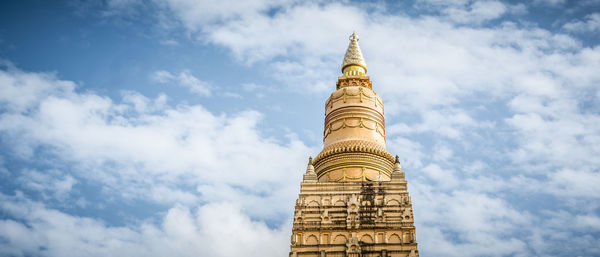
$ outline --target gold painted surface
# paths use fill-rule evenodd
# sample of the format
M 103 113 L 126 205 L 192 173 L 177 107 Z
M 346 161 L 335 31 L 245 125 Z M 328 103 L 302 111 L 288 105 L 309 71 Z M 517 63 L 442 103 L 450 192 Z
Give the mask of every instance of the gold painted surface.
M 384 181 L 383 175 L 381 171 L 371 170 L 373 169 L 368 169 L 364 167 L 347 167 L 349 168 L 344 168 L 328 172 L 327 175 L 322 177 L 324 181 L 332 182 L 349 181 Z M 389 177 L 385 179 L 385 180 L 389 180 Z
M 338 81 L 336 83 L 336 89 L 344 88 L 345 87 L 352 87 L 357 86 L 365 88 L 372 89 L 372 83 L 369 76 L 359 75 L 354 76 L 352 75 L 345 75 L 338 77 Z
M 374 171 L 378 176 L 365 177 L 366 180 L 373 181 L 388 181 L 390 178 L 394 167 L 393 162 L 383 156 L 373 154 L 350 152 L 347 153 L 336 153 L 332 155 L 324 157 L 317 162 L 315 162 L 315 171 L 319 181 L 330 181 L 329 173 L 335 173 L 334 177 L 339 178 L 336 174 L 340 174 L 345 168 L 346 177 L 351 179 L 357 176 L 361 171 Z M 335 179 L 332 181 L 351 181 L 349 180 L 341 180 Z
M 326 107 L 326 111 L 330 111 L 339 107 L 349 105 L 356 105 L 363 106 L 375 109 L 383 115 L 384 112 L 383 107 L 383 102 L 381 98 L 373 91 L 367 88 L 360 87 L 356 86 L 348 86 L 337 90 L 336 92 L 333 92 L 327 100 L 325 105 Z
M 345 107 L 335 109 L 329 112 L 326 112 L 325 120 L 326 128 L 328 123 L 341 118 L 347 118 L 362 117 L 366 118 L 371 119 L 383 126 L 385 122 L 383 115 L 375 110 L 361 106 L 354 105 L 344 106 Z
M 331 146 L 340 146 L 338 147 L 329 147 L 325 148 L 322 152 L 317 155 L 313 161 L 313 163 L 317 163 L 321 162 L 323 158 L 337 155 L 343 153 L 356 153 L 360 155 L 368 156 L 370 154 L 380 156 L 385 159 L 391 163 L 395 163 L 395 158 L 386 150 L 378 145 L 373 146 L 371 141 L 369 144 L 363 144 L 364 141 L 360 140 L 353 140 L 349 141 L 343 141 Z M 350 145 L 345 145 L 347 143 Z
M 383 115 L 384 108 L 382 99 L 372 90 L 364 87 L 354 86 L 347 86 L 339 89 L 335 92 L 331 94 L 326 103 L 325 118 L 325 125 L 323 135 L 324 146 L 327 147 L 332 144 L 352 140 L 359 140 L 375 142 L 385 148 L 385 121 Z
M 290 257 L 310 256 L 325 257 L 329 256 L 396 257 L 419 256 L 411 199 L 406 189 L 406 180 L 397 180 L 383 183 L 361 182 L 323 182 L 301 183 L 300 193 L 295 205 L 292 233 L 290 237 Z
M 372 153 L 376 152 L 385 153 L 387 152 L 384 146 L 371 141 L 359 140 L 348 140 L 325 146 L 321 153 L 325 153 L 331 150 L 339 148 L 348 147 L 353 147 L 359 151 L 363 151 Z M 389 158 L 393 158 L 392 154 L 388 154 Z
M 362 75 L 366 74 L 367 70 L 365 61 L 361 50 L 358 43 L 359 38 L 354 32 L 350 37 L 350 42 L 343 60 L 342 67 L 342 73 L 346 75 L 346 74 L 351 75 Z
M 336 91 L 332 93 L 325 104 L 325 116 L 323 136 L 324 148 L 314 159 L 310 159 L 300 187 L 300 193 L 295 206 L 292 232 L 290 240 L 290 257 L 325 257 L 329 256 L 362 257 L 419 257 L 411 200 L 407 190 L 407 183 L 398 158 L 388 152 L 385 143 L 385 125 L 383 100 L 372 90 L 372 83 L 366 75 L 366 65 L 358 43 L 358 36 L 353 34 L 342 65 L 343 74 L 336 83 Z
M 383 137 L 385 137 L 385 133 L 383 125 L 372 119 L 360 117 L 354 117 L 350 118 L 343 118 L 332 121 L 326 129 L 324 137 L 326 138 L 331 132 L 335 132 L 341 129 L 350 128 L 364 128 L 369 130 L 373 130 L 378 133 Z

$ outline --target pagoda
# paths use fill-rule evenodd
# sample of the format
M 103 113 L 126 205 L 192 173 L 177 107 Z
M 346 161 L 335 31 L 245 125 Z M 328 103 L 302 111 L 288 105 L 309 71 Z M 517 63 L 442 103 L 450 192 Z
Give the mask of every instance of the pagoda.
M 325 103 L 325 116 L 323 136 L 324 145 L 322 150 L 314 159 L 310 158 L 300 186 L 300 193 L 295 205 L 289 257 L 334 257 L 414 257 L 419 256 L 415 231 L 411 199 L 408 193 L 406 179 L 398 158 L 389 153 L 386 148 L 384 106 L 382 99 L 373 91 L 370 79 L 367 75 L 367 66 L 358 42 L 358 36 L 353 33 L 341 67 L 342 75 L 337 80 L 336 91 L 332 93 Z

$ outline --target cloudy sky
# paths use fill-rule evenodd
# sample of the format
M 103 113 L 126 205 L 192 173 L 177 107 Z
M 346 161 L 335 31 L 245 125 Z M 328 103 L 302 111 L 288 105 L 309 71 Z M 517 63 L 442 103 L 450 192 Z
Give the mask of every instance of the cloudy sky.
M 321 151 L 324 102 L 334 88 L 350 33 L 357 31 L 375 89 L 386 103 L 387 148 L 400 156 L 409 183 L 421 256 L 600 256 L 600 2 L 596 0 L 567 1 L 563 0 L 506 1 L 436 0 L 358 2 L 193 0 L 41 1 L 1 1 L 0 6 L 0 256 L 286 256 L 289 250 L 292 211 L 307 158 Z

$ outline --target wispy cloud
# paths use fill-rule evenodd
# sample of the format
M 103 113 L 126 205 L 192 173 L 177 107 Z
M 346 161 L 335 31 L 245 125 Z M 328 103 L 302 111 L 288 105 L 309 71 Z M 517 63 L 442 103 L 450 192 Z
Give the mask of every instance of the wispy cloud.
M 586 32 L 591 33 L 595 33 L 600 32 L 600 13 L 595 13 L 587 15 L 583 18 L 584 19 L 572 21 L 563 25 L 563 28 L 569 31 L 582 33 Z
M 246 111 L 230 116 L 216 116 L 199 106 L 179 105 L 175 108 L 166 105 L 162 95 L 152 100 L 132 92 L 126 92 L 122 102 L 117 103 L 108 98 L 89 92 L 80 93 L 75 90 L 75 83 L 60 80 L 50 74 L 26 72 L 16 69 L 0 71 L 3 91 L 19 97 L 4 97 L 0 99 L 1 106 L 13 106 L 0 114 L 0 134 L 15 151 L 9 157 L 25 160 L 36 157 L 40 162 L 48 158 L 57 166 L 65 167 L 70 172 L 57 175 L 52 170 L 26 171 L 21 178 L 23 187 L 49 194 L 53 197 L 68 194 L 78 180 L 100 183 L 102 191 L 95 192 L 112 201 L 142 200 L 168 206 L 179 204 L 190 206 L 228 202 L 245 212 L 234 219 L 251 224 L 250 217 L 277 221 L 278 230 L 294 203 L 288 201 L 297 190 L 286 186 L 298 180 L 306 157 L 313 151 L 292 136 L 289 142 L 276 143 L 273 139 L 261 136 L 255 127 L 262 115 L 255 111 Z M 19 249 L 12 240 L 18 240 L 15 230 L 4 230 L 0 237 L 8 238 L 9 242 L 6 249 Z M 25 233 L 48 233 L 26 228 L 6 219 L 5 224 Z M 49 213 L 56 213 L 76 226 L 80 223 L 77 218 L 49 209 Z M 99 222 L 92 229 L 111 234 L 114 229 L 106 228 Z M 265 249 L 256 248 L 252 251 L 285 251 L 285 246 Z M 222 253 L 215 249 L 214 256 L 227 256 L 232 249 L 223 248 Z M 98 245 L 108 243 L 102 234 L 95 234 Z M 72 247 L 91 247 L 73 238 Z M 252 208 L 264 201 L 272 203 L 268 208 Z M 265 233 L 279 236 L 277 231 L 265 228 Z M 35 242 L 41 244 L 29 250 L 42 249 L 43 242 Z M 41 223 L 40 227 L 50 220 L 30 220 Z M 115 244 L 124 243 L 125 238 L 117 238 Z M 50 245 L 45 248 L 62 247 L 59 245 Z M 222 192 L 215 195 L 208 195 L 209 192 Z M 252 226 L 265 226 L 262 222 Z M 13 201 L 30 201 L 20 198 Z M 114 228 L 120 230 L 130 228 Z
M 211 88 L 210 83 L 203 81 L 192 75 L 189 70 L 185 70 L 177 74 L 173 74 L 167 71 L 163 70 L 155 71 L 151 76 L 151 78 L 154 82 L 164 84 L 174 84 L 188 89 L 192 93 L 204 96 L 211 96 Z
M 267 240 L 275 245 L 284 245 L 287 241 L 287 227 L 276 230 L 269 229 L 264 223 L 253 221 L 242 213 L 239 207 L 231 204 L 210 204 L 191 209 L 182 205 L 173 206 L 161 218 L 159 225 L 142 221 L 139 225 L 125 226 L 110 226 L 99 220 L 88 218 L 73 216 L 57 210 L 47 208 L 43 203 L 30 200 L 21 195 L 11 196 L 0 194 L 0 211 L 14 217 L 20 217 L 20 222 L 8 219 L 0 220 L 0 239 L 0 254 L 10 256 L 36 255 L 59 256 L 72 256 L 75 250 L 76 255 L 97 256 L 196 256 L 200 253 L 207 256 L 216 256 L 223 257 L 239 255 L 262 256 L 280 256 L 286 254 L 287 249 L 283 247 L 257 247 Z M 239 247 L 229 247 L 232 242 Z

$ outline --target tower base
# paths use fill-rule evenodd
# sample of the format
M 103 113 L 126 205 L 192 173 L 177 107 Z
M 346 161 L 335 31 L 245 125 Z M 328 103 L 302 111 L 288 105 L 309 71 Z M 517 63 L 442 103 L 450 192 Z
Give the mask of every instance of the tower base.
M 413 218 L 411 198 L 408 194 L 403 173 L 395 173 L 390 182 L 342 182 L 344 183 L 307 181 L 302 182 L 299 197 L 296 202 L 291 241 L 290 257 L 323 257 L 328 256 L 351 257 L 414 257 L 418 256 L 417 243 Z

